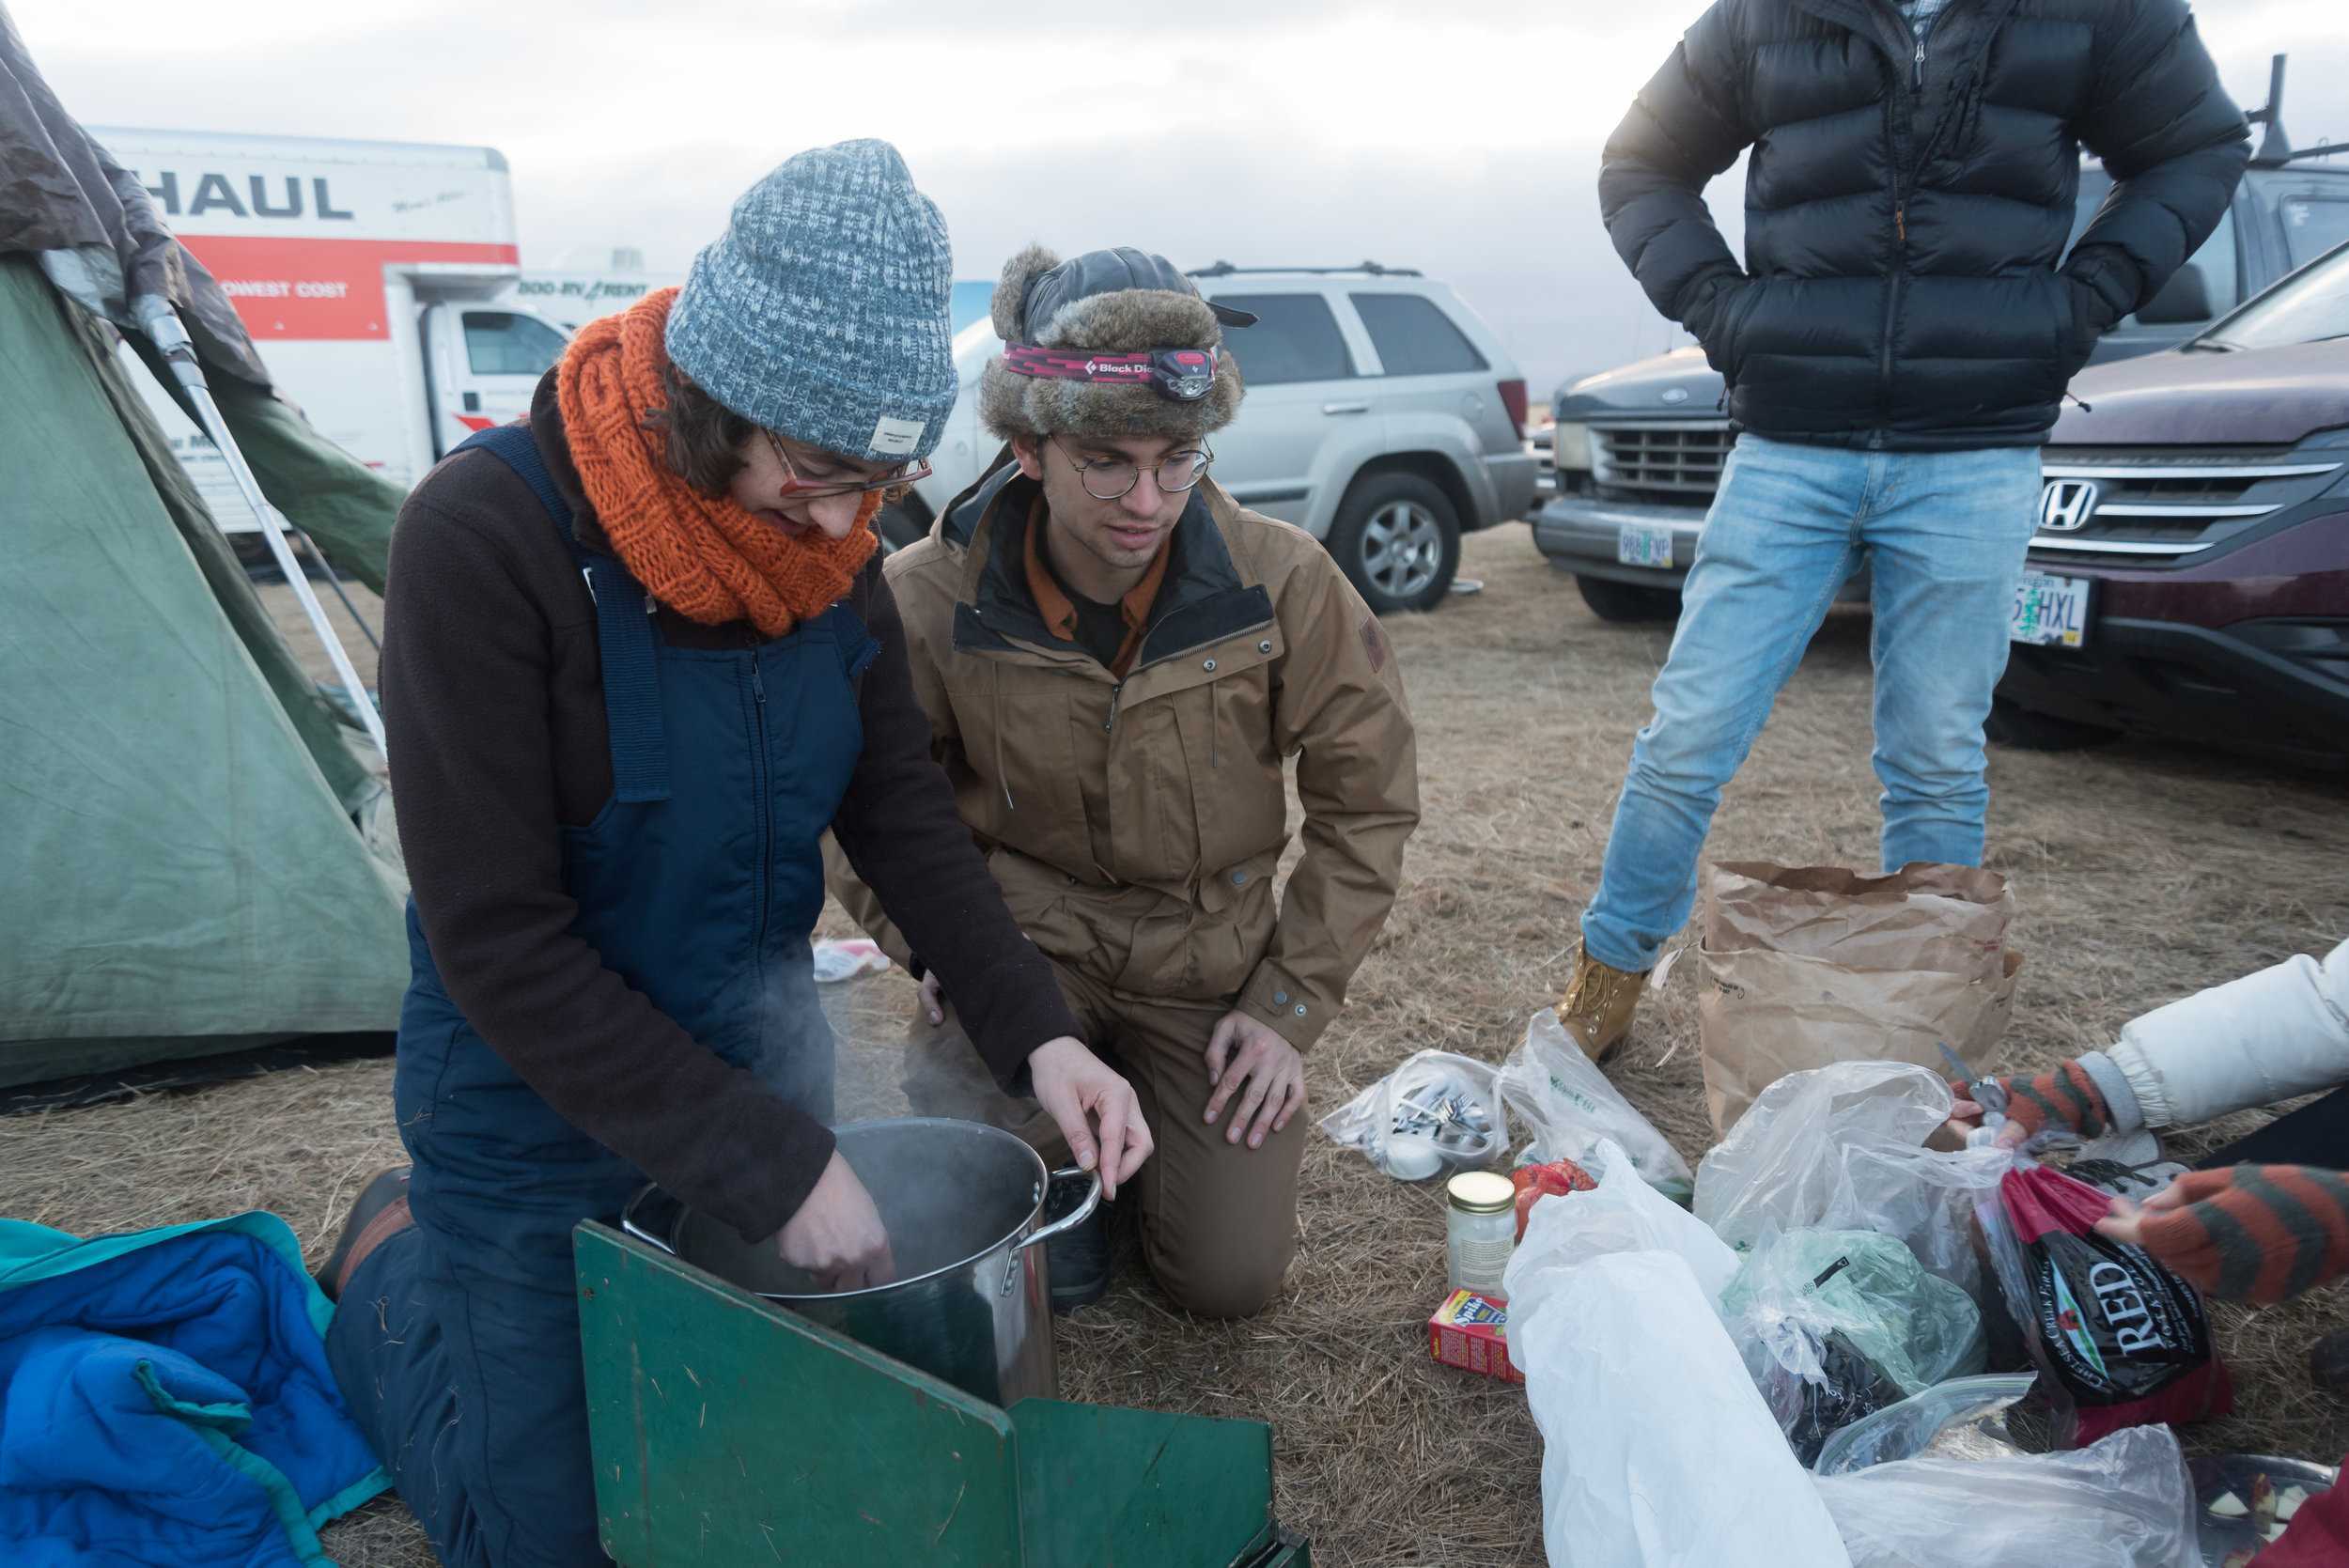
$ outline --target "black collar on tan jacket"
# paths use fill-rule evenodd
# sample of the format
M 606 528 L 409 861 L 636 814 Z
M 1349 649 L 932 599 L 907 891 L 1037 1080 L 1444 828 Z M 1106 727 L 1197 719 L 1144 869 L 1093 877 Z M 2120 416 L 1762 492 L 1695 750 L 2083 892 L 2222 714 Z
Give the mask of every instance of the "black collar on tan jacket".
M 986 553 L 972 590 L 955 608 L 954 646 L 965 652 L 1010 651 L 1016 639 L 1037 647 L 1081 653 L 1077 643 L 1055 636 L 1046 625 L 1026 585 L 1023 548 L 1029 512 L 1038 486 L 1021 474 L 1006 445 L 979 482 L 948 505 L 942 535 L 947 541 L 962 549 L 982 548 Z M 1168 569 L 1131 673 L 1273 622 L 1271 597 L 1261 584 L 1243 582 L 1208 497 L 1212 481 L 1204 480 L 1191 493 L 1172 535 Z

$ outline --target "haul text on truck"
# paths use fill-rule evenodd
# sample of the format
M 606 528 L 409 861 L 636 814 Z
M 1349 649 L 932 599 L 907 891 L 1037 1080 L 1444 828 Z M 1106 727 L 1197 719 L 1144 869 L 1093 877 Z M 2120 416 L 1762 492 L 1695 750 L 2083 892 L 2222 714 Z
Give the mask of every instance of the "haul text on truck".
M 230 295 L 280 387 L 329 440 L 401 484 L 412 484 L 466 434 L 523 413 L 539 374 L 560 355 L 569 330 L 593 316 L 623 307 L 663 280 L 626 274 L 633 253 L 614 252 L 615 270 L 523 274 L 506 160 L 490 147 L 132 130 L 98 130 L 93 132 L 146 185 L 167 222 Z M 217 455 L 160 392 L 149 387 L 149 399 L 215 516 L 232 532 L 255 526 Z

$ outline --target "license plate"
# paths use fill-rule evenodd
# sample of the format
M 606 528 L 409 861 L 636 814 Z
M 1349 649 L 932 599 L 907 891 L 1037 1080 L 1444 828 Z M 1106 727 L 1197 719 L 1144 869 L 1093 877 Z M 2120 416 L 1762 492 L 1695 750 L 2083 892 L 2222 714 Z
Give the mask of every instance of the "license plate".
M 2038 645 L 2083 646 L 2086 639 L 2091 580 L 2026 571 L 2018 583 L 2011 616 L 2010 636 L 2014 642 Z
M 1618 563 L 1626 566 L 1670 568 L 1673 566 L 1673 531 L 1668 527 L 1627 523 L 1620 525 L 1618 536 Z

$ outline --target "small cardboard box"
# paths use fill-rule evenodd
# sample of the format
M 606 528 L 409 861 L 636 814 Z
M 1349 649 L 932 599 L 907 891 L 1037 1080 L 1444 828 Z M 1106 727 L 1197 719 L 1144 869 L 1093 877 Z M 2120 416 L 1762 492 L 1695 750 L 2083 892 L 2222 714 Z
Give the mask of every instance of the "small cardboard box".
M 1506 1346 L 1506 1306 L 1465 1290 L 1455 1291 L 1428 1321 L 1430 1355 L 1439 1362 L 1522 1385 L 1524 1377 L 1511 1363 Z

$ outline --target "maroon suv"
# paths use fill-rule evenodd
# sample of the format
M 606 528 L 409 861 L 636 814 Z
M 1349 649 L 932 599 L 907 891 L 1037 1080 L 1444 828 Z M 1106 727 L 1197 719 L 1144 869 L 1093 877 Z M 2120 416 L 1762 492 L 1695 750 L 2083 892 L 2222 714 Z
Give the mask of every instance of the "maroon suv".
M 2015 613 L 2013 655 L 1987 729 L 1991 739 L 2041 749 L 2089 744 L 2126 732 L 2201 742 L 2295 764 L 2349 769 L 2349 245 L 2341 245 L 2177 348 L 2088 369 L 2072 381 L 2073 397 L 2045 450 L 2042 510 Z

